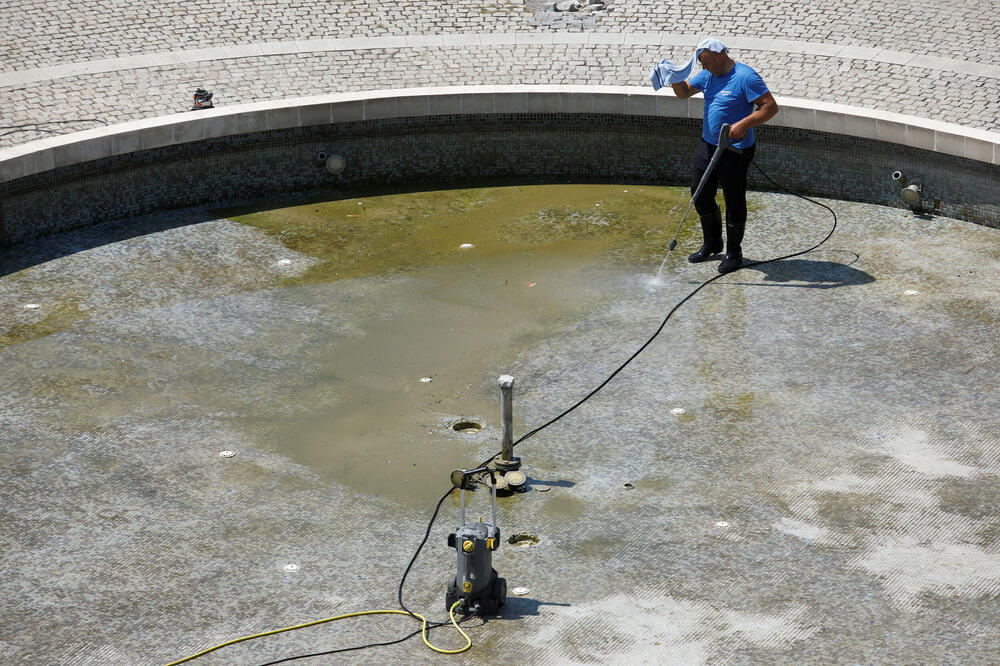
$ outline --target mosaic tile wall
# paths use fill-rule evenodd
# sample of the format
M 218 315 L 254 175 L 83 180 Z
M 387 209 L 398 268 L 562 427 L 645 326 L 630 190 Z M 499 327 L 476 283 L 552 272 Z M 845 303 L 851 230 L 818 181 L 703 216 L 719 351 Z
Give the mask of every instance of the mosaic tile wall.
M 689 183 L 692 158 L 700 132 L 700 120 L 593 114 L 492 114 L 378 120 L 264 132 L 165 147 L 62 168 L 0 185 L 0 245 L 10 245 L 38 236 L 158 210 L 210 203 L 235 204 L 306 191 L 333 198 L 382 190 L 409 190 L 520 182 L 610 182 L 681 185 Z M 889 177 L 895 169 L 922 183 L 928 207 L 941 202 L 935 213 L 1000 228 L 1000 166 L 870 140 L 778 127 L 759 128 L 756 160 L 767 173 L 791 191 L 807 195 L 860 201 L 905 208 L 898 188 Z M 321 151 L 344 156 L 347 166 L 341 174 L 330 174 L 315 157 Z M 752 168 L 749 188 L 761 190 L 776 189 Z

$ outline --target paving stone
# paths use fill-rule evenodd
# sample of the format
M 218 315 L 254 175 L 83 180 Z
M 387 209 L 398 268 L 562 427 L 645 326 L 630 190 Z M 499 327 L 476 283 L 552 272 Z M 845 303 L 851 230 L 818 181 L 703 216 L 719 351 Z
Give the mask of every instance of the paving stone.
M 649 66 L 663 57 L 678 60 L 689 56 L 687 48 L 658 46 L 505 44 L 286 54 L 179 64 L 169 66 L 75 76 L 0 89 L 0 98 L 5 104 L 5 125 L 16 125 L 46 121 L 99 118 L 110 123 L 188 111 L 195 87 L 211 88 L 217 106 L 314 95 L 328 92 L 447 85 L 567 83 L 646 86 Z M 948 74 L 901 65 L 826 56 L 755 51 L 732 53 L 757 69 L 776 95 L 829 101 L 908 114 L 1000 132 L 1000 80 L 959 73 Z M 18 131 L 0 138 L 0 147 L 52 136 L 46 131 Z M 78 131 L 100 124 L 94 120 L 57 126 L 59 131 Z M 920 75 L 934 79 L 933 87 L 916 87 L 912 81 Z M 567 63 L 586 63 L 586 67 L 567 68 Z M 33 104 L 14 103 L 19 100 L 35 100 Z

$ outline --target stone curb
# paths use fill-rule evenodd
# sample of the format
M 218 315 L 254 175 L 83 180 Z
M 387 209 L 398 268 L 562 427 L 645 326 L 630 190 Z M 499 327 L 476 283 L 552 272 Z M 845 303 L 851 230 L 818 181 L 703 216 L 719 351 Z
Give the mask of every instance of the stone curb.
M 533 45 L 585 45 L 694 47 L 703 36 L 667 33 L 570 33 L 519 32 L 507 33 L 421 35 L 357 38 L 339 38 L 261 43 L 138 55 L 30 69 L 0 74 L 0 88 L 75 76 L 216 60 L 334 51 L 375 50 L 458 46 Z M 968 74 L 985 78 L 1000 79 L 1000 66 L 977 63 L 879 48 L 764 38 L 754 38 L 720 35 L 720 39 L 733 49 L 756 51 L 769 51 L 870 61 L 878 63 L 905 65 L 940 71 Z
M 521 113 L 597 113 L 701 119 L 703 111 L 703 98 L 679 99 L 668 90 L 656 92 L 642 87 L 570 85 L 512 85 L 508 86 L 466 86 L 353 92 L 247 104 L 134 121 L 39 140 L 0 150 L 0 182 L 7 182 L 53 169 L 132 152 L 219 137 L 288 128 L 377 119 L 462 114 Z M 768 124 L 883 141 L 991 164 L 1000 164 L 1000 134 L 912 116 L 810 100 L 776 97 L 782 111 Z

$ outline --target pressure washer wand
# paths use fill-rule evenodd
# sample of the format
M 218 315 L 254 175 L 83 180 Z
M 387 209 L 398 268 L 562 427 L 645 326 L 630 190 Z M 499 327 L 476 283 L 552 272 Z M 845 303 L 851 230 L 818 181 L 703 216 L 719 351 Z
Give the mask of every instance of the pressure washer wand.
M 720 131 L 717 148 L 712 157 L 709 164 L 704 173 L 675 231 L 675 233 L 668 247 L 668 256 L 676 247 L 679 231 L 685 220 L 687 215 L 695 201 L 698 197 L 724 151 L 728 149 L 738 153 L 742 155 L 742 150 L 731 147 L 729 139 L 730 124 L 723 124 Z

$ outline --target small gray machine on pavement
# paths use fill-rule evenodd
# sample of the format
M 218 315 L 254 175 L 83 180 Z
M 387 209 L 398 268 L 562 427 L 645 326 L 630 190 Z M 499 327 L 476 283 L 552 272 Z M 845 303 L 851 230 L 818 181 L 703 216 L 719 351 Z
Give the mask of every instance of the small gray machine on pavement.
M 492 552 L 498 549 L 500 542 L 500 532 L 496 522 L 496 499 L 497 479 L 494 471 L 486 466 L 471 470 L 457 469 L 451 473 L 452 484 L 460 490 L 460 524 L 454 533 L 448 535 L 448 545 L 457 551 L 457 573 L 448 583 L 446 597 L 446 608 L 450 610 L 457 600 L 463 600 L 459 610 L 465 615 L 478 614 L 482 616 L 495 615 L 506 602 L 507 590 L 506 580 L 499 577 L 492 565 Z M 492 498 L 491 523 L 483 523 L 481 515 L 476 523 L 466 523 L 466 502 L 465 491 L 475 480 L 475 475 L 489 473 Z
M 677 242 L 677 237 L 687 215 L 695 201 L 698 197 L 724 151 L 729 150 L 739 154 L 743 153 L 742 149 L 738 149 L 731 146 L 729 138 L 730 124 L 723 124 L 720 130 L 717 147 L 688 205 L 678 225 L 674 235 L 668 247 L 668 255 L 675 249 Z

